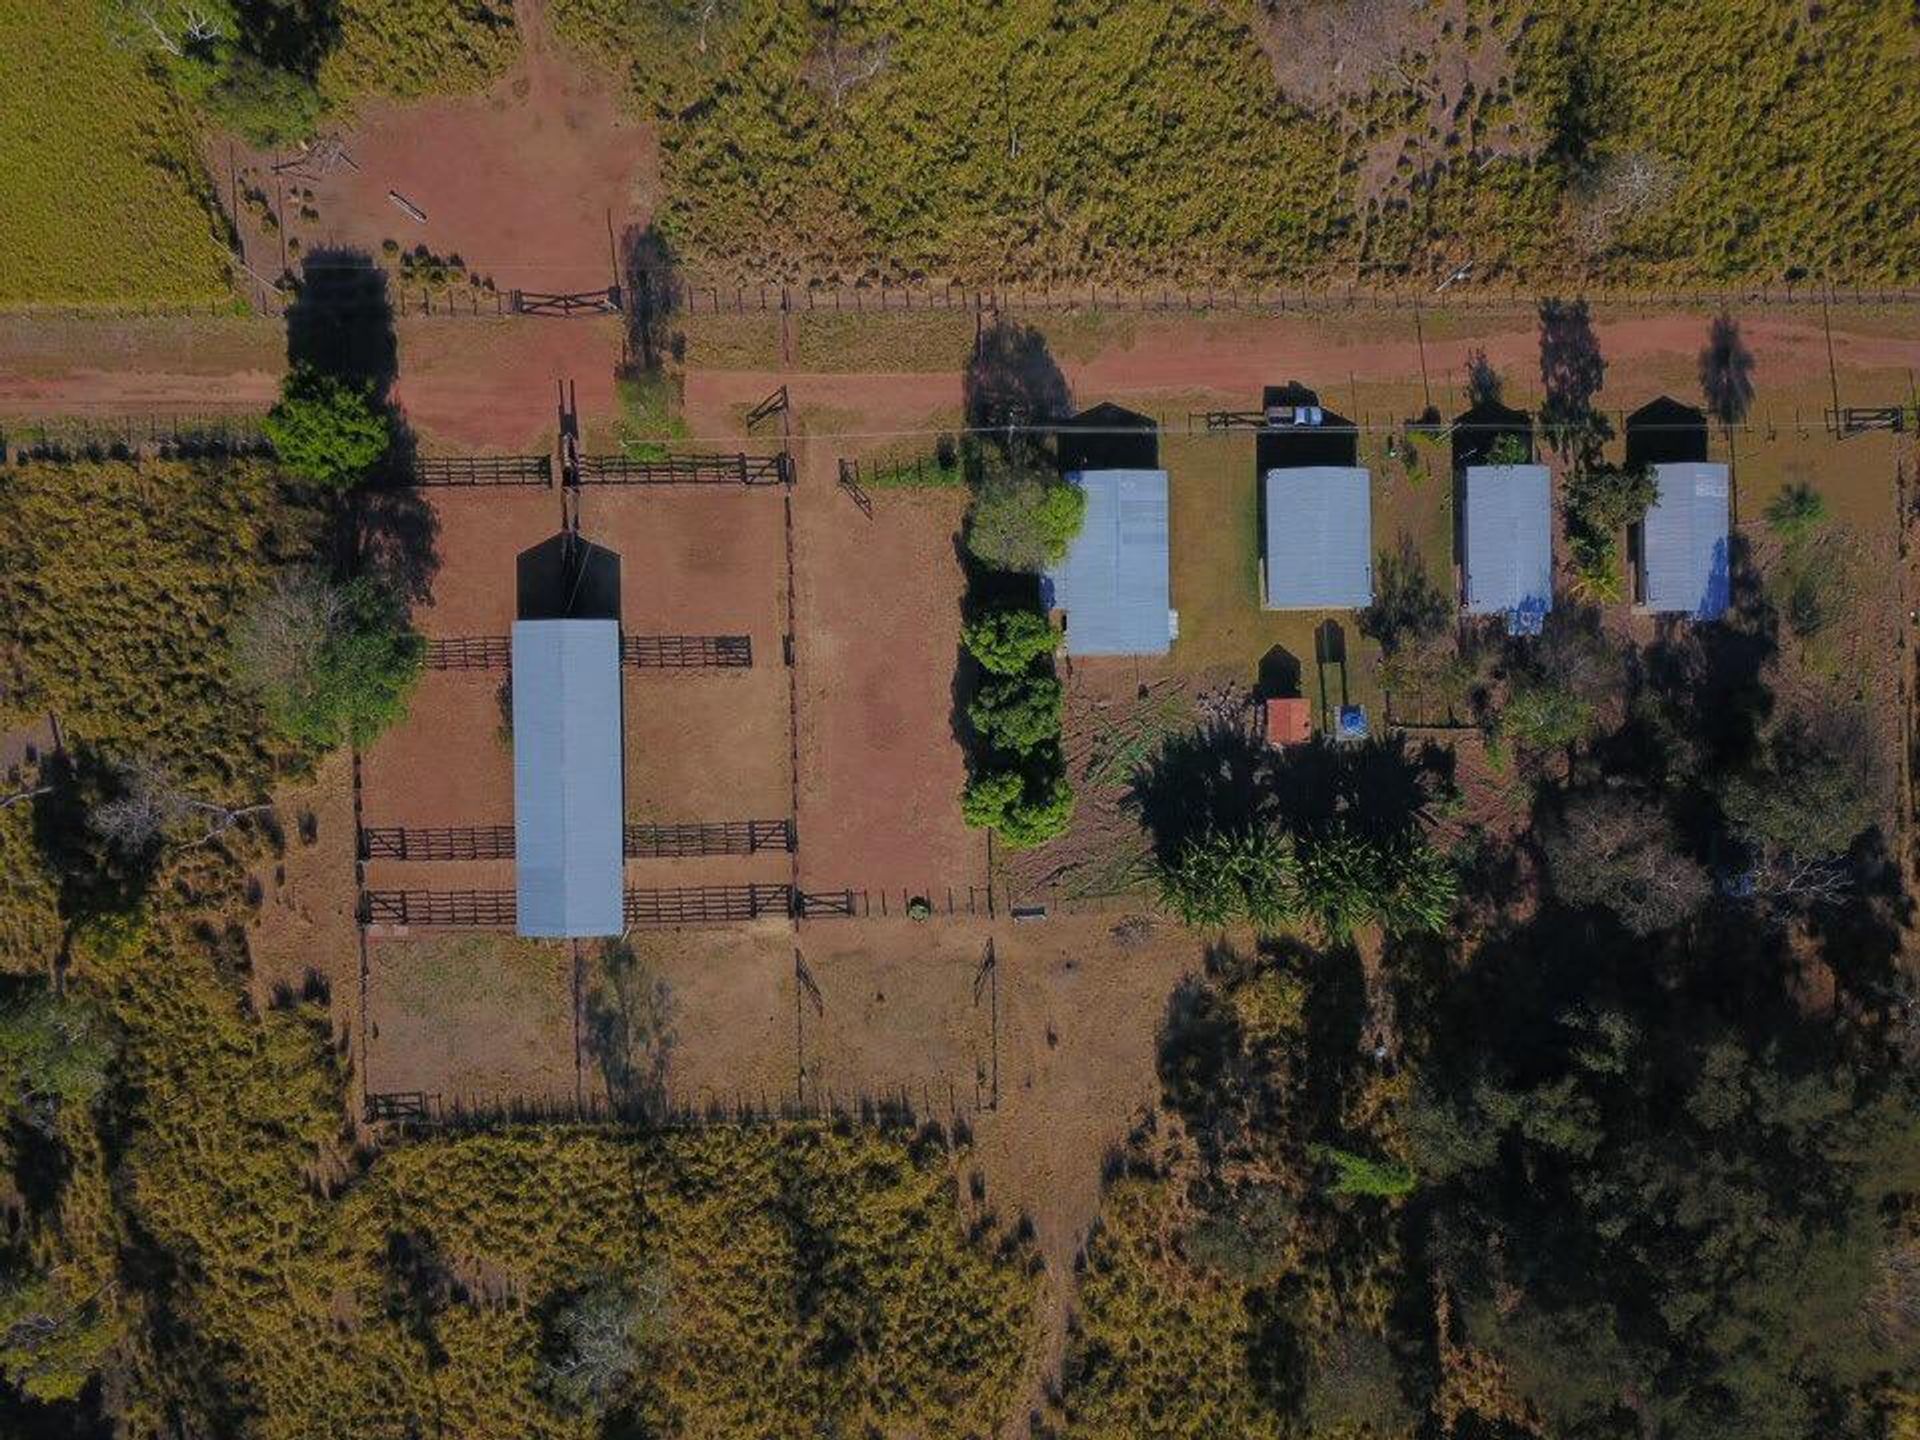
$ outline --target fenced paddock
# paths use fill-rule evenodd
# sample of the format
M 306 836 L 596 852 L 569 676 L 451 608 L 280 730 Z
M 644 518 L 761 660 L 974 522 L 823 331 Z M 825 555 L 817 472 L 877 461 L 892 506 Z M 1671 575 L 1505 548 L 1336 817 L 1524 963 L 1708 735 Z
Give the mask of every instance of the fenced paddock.
M 517 916 L 516 894 L 512 891 L 489 891 L 369 890 L 362 894 L 361 923 L 458 928 L 513 929 Z
M 618 455 L 581 455 L 578 459 L 578 477 L 580 485 L 728 485 L 757 486 L 792 484 L 792 467 L 788 456 L 784 454 L 671 454 L 649 459 Z

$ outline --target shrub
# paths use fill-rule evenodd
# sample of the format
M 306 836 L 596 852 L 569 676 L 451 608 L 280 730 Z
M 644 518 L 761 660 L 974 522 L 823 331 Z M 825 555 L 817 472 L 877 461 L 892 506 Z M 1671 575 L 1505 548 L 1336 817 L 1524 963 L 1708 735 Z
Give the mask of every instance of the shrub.
M 389 450 L 392 440 L 391 420 L 375 406 L 370 388 L 302 365 L 295 368 L 283 383 L 281 399 L 269 413 L 264 428 L 278 458 L 298 477 L 323 488 L 345 491 L 362 482 Z
M 649 1271 L 633 1286 L 608 1278 L 598 1279 L 563 1301 L 549 1323 L 548 1358 L 542 1368 L 543 1389 L 562 1413 L 599 1417 L 625 1398 L 643 1363 L 647 1349 L 657 1341 L 666 1321 L 667 1301 L 665 1275 Z
M 1782 541 L 1791 546 L 1808 540 L 1825 525 L 1828 513 L 1825 499 L 1809 485 L 1802 483 L 1786 486 L 1766 505 L 1765 516 L 1767 525 Z
M 1389 655 L 1407 645 L 1415 647 L 1442 636 L 1455 621 L 1455 605 L 1429 578 L 1420 555 L 1410 539 L 1404 537 L 1397 552 L 1383 552 L 1378 556 L 1374 601 L 1357 617 L 1361 633 L 1377 640 Z
M 1308 1147 L 1310 1156 L 1335 1170 L 1335 1179 L 1326 1187 L 1329 1194 L 1388 1199 L 1402 1198 L 1412 1193 L 1417 1185 L 1417 1177 L 1410 1167 L 1402 1163 L 1363 1156 L 1329 1145 L 1317 1144 Z
M 1595 706 L 1568 687 L 1543 677 L 1527 677 L 1516 685 L 1498 716 L 1498 733 L 1537 750 L 1562 749 L 1590 735 L 1596 720 Z
M 1277 928 L 1298 912 L 1299 903 L 1292 845 L 1286 836 L 1271 827 L 1258 826 L 1240 831 L 1209 830 L 1184 842 L 1171 858 L 1156 867 L 1161 904 L 1188 925 L 1217 927 L 1245 921 L 1266 929 Z
M 1299 910 L 1314 919 L 1331 941 L 1344 941 L 1363 925 L 1378 924 L 1390 931 L 1439 931 L 1445 927 L 1458 892 L 1458 876 L 1450 861 L 1413 832 L 1385 840 L 1365 836 L 1340 824 L 1306 837 L 1296 846 Z
M 1498 435 L 1488 449 L 1486 464 L 1497 466 L 1526 465 L 1532 461 L 1532 447 L 1525 438 L 1509 432 Z
M 963 627 L 963 644 L 984 669 L 993 674 L 1007 676 L 1023 675 L 1039 660 L 1051 655 L 1058 639 L 1046 616 L 1038 610 L 1022 607 L 1003 607 L 989 610 Z
M 1074 794 L 1056 752 L 1026 770 L 988 769 L 971 776 L 963 796 L 963 815 L 969 825 L 979 828 L 991 828 L 1013 849 L 1032 848 L 1058 836 L 1069 826 L 1074 808 Z

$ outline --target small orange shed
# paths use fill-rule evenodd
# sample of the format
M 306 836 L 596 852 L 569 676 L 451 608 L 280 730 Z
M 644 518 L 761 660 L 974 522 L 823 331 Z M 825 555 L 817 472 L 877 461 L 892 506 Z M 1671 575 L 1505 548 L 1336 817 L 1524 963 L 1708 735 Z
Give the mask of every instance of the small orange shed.
M 1276 747 L 1306 743 L 1312 740 L 1311 708 L 1307 699 L 1298 697 L 1288 698 L 1270 698 L 1265 703 L 1265 726 L 1267 743 Z

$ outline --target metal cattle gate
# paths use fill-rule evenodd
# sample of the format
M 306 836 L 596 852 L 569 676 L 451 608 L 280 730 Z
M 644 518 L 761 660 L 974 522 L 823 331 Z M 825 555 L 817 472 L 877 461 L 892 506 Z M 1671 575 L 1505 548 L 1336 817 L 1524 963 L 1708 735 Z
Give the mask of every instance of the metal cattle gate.
M 427 646 L 425 664 L 427 669 L 450 671 L 503 670 L 511 665 L 511 642 L 508 636 L 479 636 L 429 640 Z
M 421 487 L 478 487 L 509 486 L 550 487 L 553 480 L 552 455 L 483 455 L 479 456 L 417 457 L 413 462 L 411 484 Z
M 729 822 L 626 825 L 624 853 L 629 858 L 658 858 L 753 854 L 765 850 L 791 852 L 796 844 L 793 822 L 784 819 Z
M 750 668 L 752 664 L 751 638 L 743 635 L 693 636 L 661 635 L 623 636 L 621 644 L 622 664 L 630 668 L 651 669 Z
M 803 919 L 826 918 L 851 918 L 856 915 L 855 892 L 850 889 L 841 891 L 797 892 L 795 915 Z
M 410 827 L 378 827 L 361 829 L 359 837 L 360 858 L 364 860 L 439 861 L 512 859 L 515 853 L 515 831 L 510 825 L 432 828 Z
M 570 293 L 511 290 L 509 304 L 510 313 L 518 315 L 571 317 L 575 315 L 619 313 L 622 309 L 622 291 L 617 284 L 600 290 Z
M 577 458 L 579 484 L 685 485 L 692 484 L 788 485 L 792 483 L 791 459 L 784 453 L 765 455 L 737 453 L 665 455 L 655 459 L 640 459 L 622 455 L 582 455 Z
M 751 920 L 765 916 L 790 916 L 793 909 L 793 888 L 785 885 L 736 885 L 627 890 L 625 897 L 625 921 L 631 928 L 665 928 Z
M 512 929 L 516 922 L 516 896 L 514 891 L 454 891 L 386 890 L 364 892 L 362 908 L 362 923 L 477 928 Z
M 365 1112 L 368 1123 L 385 1121 L 402 1122 L 426 1122 L 432 1110 L 437 1108 L 439 1097 L 425 1092 L 413 1092 L 369 1093 L 366 1097 Z
M 1900 434 L 1905 428 L 1905 406 L 1883 407 L 1847 407 L 1838 411 L 1828 410 L 1825 417 L 1828 431 L 1842 438 L 1878 429 Z

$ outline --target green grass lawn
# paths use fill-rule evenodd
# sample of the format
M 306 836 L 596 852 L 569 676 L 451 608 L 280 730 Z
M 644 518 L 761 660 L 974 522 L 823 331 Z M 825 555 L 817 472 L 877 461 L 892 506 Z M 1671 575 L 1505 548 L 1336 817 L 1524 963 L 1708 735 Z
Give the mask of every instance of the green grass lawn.
M 224 246 L 218 237 L 211 194 L 195 148 L 194 127 L 185 109 L 148 70 L 136 50 L 113 45 L 93 0 L 53 6 L 42 0 L 0 0 L 0 55 L 5 55 L 8 79 L 0 92 L 0 306 L 204 302 L 228 296 Z
M 1300 690 L 1322 715 L 1343 702 L 1364 705 L 1375 726 L 1383 723 L 1383 699 L 1376 676 L 1378 648 L 1360 635 L 1353 611 L 1271 611 L 1261 605 L 1259 570 L 1261 544 L 1253 436 L 1249 432 L 1223 436 L 1167 436 L 1162 440 L 1162 461 L 1171 476 L 1170 525 L 1172 603 L 1179 615 L 1180 636 L 1171 653 L 1172 667 L 1187 674 L 1227 670 L 1250 684 L 1261 678 L 1277 646 L 1298 662 Z M 1330 624 L 1344 642 L 1345 666 L 1326 666 L 1324 688 L 1316 661 L 1318 634 Z M 1391 499 L 1375 473 L 1374 516 L 1376 550 L 1397 518 L 1382 513 Z M 1415 516 L 1416 525 L 1428 526 L 1432 516 Z

